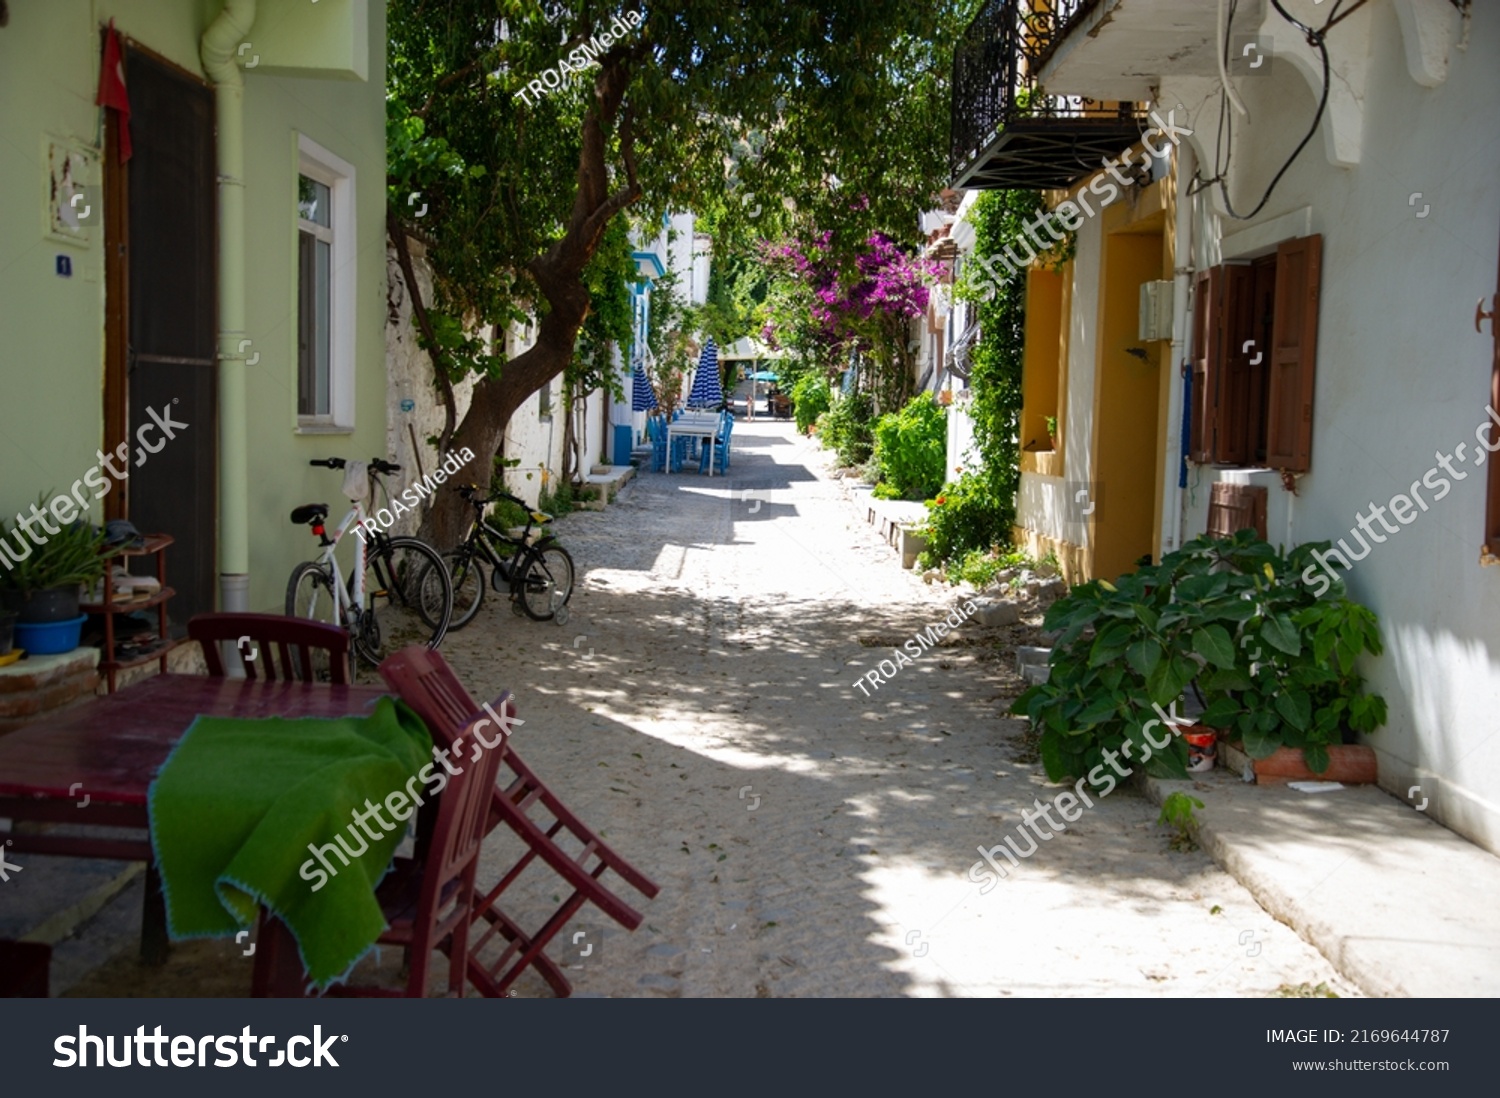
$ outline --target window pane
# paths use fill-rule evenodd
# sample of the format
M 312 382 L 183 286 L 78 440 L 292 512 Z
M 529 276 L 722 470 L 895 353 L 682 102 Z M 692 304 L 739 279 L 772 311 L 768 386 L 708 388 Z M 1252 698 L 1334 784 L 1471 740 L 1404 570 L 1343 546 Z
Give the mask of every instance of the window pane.
M 331 318 L 331 245 L 323 241 L 316 241 L 315 276 L 316 334 L 315 344 L 316 390 L 316 414 L 321 416 L 330 414 Z
M 310 232 L 300 231 L 298 239 L 298 359 L 298 415 L 314 416 L 316 407 L 315 392 L 316 371 L 313 350 L 316 326 L 314 258 L 316 241 Z
M 299 186 L 298 205 L 300 217 L 323 227 L 331 227 L 330 210 L 330 190 L 328 186 L 303 175 L 299 175 Z

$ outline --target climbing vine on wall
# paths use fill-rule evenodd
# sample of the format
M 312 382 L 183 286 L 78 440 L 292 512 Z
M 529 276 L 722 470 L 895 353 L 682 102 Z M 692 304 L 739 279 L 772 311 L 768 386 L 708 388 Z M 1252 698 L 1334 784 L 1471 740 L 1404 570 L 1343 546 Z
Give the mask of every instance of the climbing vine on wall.
M 1008 541 L 1015 519 L 1020 457 L 1019 441 L 1025 333 L 1026 266 L 1003 258 L 1008 248 L 1014 258 L 1036 255 L 1032 240 L 1052 242 L 1042 230 L 1050 226 L 1052 240 L 1061 239 L 1041 260 L 1056 268 L 1072 257 L 1075 237 L 1047 216 L 1039 192 L 1005 189 L 981 193 L 968 215 L 975 229 L 974 257 L 990 257 L 988 268 L 973 258 L 966 263 L 956 289 L 959 296 L 975 303 L 982 335 L 970 355 L 971 416 L 982 465 L 980 472 L 967 474 L 937 498 L 932 509 L 934 558 L 948 559 Z

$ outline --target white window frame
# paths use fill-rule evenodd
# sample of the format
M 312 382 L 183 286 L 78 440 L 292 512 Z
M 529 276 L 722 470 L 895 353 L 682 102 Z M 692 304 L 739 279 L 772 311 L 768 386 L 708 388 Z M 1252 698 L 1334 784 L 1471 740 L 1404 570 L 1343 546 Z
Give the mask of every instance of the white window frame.
M 329 385 L 329 414 L 315 416 L 296 414 L 298 433 L 352 433 L 355 426 L 355 307 L 357 299 L 356 228 L 355 213 L 356 167 L 302 134 L 298 134 L 298 172 L 330 188 L 332 248 L 331 271 Z M 296 412 L 298 360 L 295 323 L 292 338 L 293 408 Z M 327 230 L 303 222 L 299 215 L 296 219 L 298 233 L 303 226 L 321 236 Z M 293 271 L 297 270 L 294 232 Z M 295 275 L 293 300 L 297 300 Z

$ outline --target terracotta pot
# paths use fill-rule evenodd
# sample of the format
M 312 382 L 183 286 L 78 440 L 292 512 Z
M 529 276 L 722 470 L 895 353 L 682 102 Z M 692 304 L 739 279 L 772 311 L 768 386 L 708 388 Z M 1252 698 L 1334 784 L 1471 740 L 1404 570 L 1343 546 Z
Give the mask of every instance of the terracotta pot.
M 1269 757 L 1257 760 L 1249 757 L 1240 743 L 1224 741 L 1220 754 L 1228 768 L 1244 773 L 1247 767 L 1252 770 L 1256 784 L 1284 784 L 1290 781 L 1335 781 L 1345 784 L 1375 784 L 1377 780 L 1377 761 L 1373 749 L 1365 745 L 1331 745 L 1327 748 L 1330 761 L 1328 769 L 1321 773 L 1315 773 L 1307 766 L 1301 748 L 1281 747 Z

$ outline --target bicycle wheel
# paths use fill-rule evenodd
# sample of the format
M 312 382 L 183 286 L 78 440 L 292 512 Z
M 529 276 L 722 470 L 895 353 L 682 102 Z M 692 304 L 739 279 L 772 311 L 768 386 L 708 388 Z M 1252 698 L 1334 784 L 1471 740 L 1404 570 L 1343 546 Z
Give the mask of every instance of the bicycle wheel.
M 527 616 L 538 621 L 550 620 L 559 608 L 565 606 L 571 596 L 574 579 L 574 566 L 571 556 L 560 545 L 553 544 L 530 549 L 526 560 L 519 567 L 519 576 L 513 588 L 513 595 Z
M 369 552 L 365 560 L 365 602 L 353 643 L 360 656 L 375 665 L 396 650 L 414 643 L 436 649 L 446 634 L 454 607 L 450 575 L 437 552 L 423 542 L 410 538 L 387 539 Z
M 467 548 L 462 548 L 446 556 L 452 582 L 453 594 L 453 612 L 448 631 L 461 629 L 472 621 L 477 614 L 483 602 L 487 582 L 478 555 Z
M 301 564 L 293 571 L 288 584 L 285 610 L 286 616 L 325 623 L 333 623 L 342 628 L 344 623 L 337 621 L 337 608 L 331 571 L 319 562 L 309 561 Z M 331 681 L 332 675 L 326 650 L 314 650 L 310 654 L 315 681 Z

